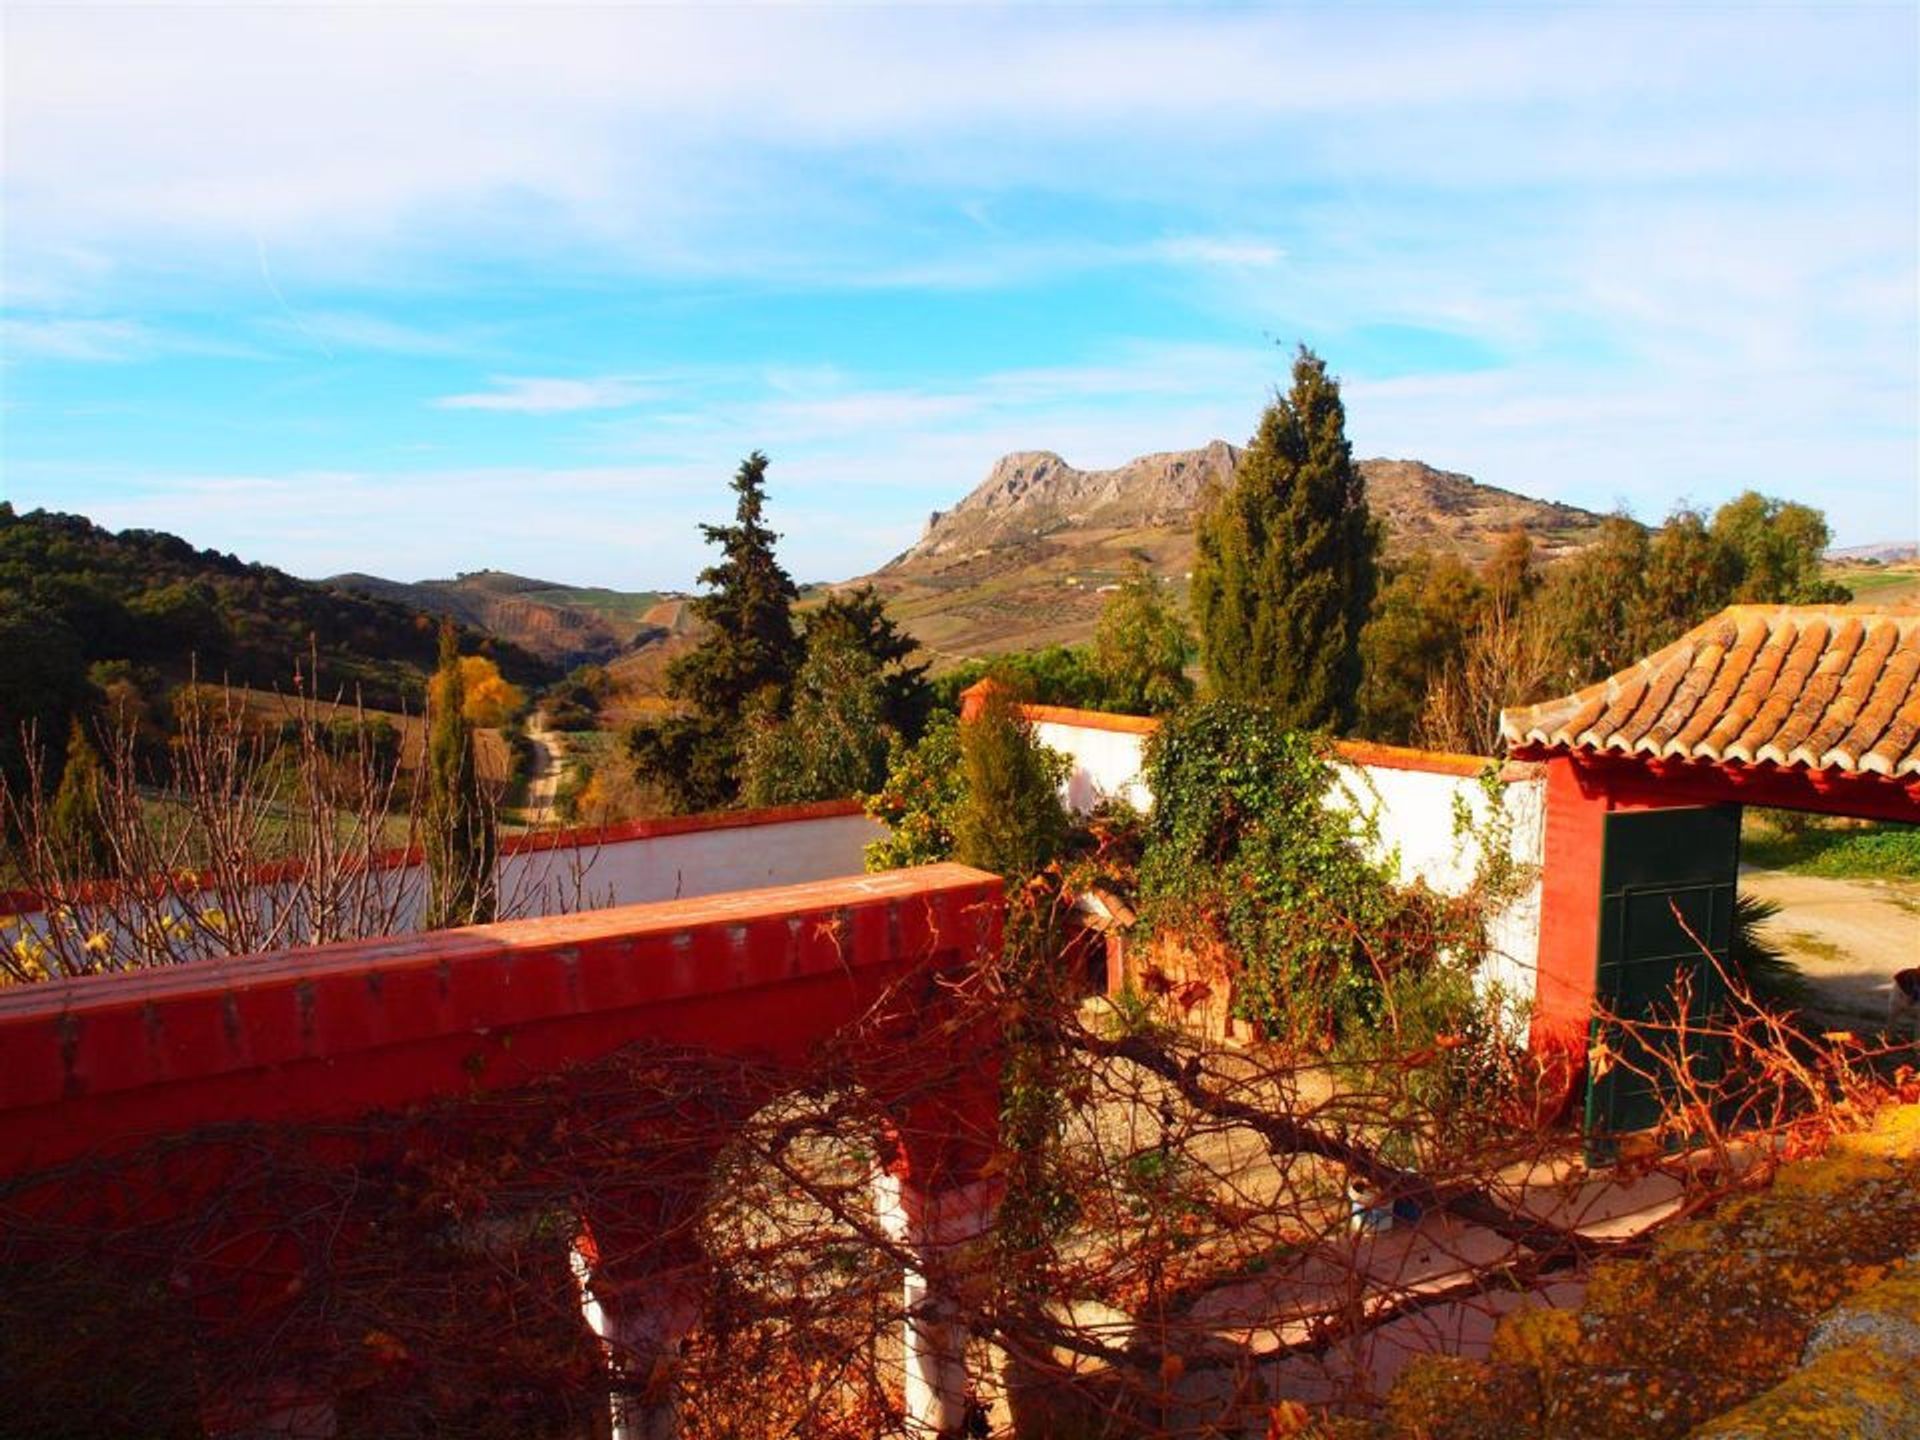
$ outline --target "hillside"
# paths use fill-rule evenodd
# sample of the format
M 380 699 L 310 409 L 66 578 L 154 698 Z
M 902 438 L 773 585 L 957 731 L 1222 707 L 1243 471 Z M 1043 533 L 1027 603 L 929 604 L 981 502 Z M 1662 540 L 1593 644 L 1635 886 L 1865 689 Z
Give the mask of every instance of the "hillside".
M 1016 452 L 998 460 L 983 483 L 951 510 L 934 513 L 921 540 L 870 578 L 888 597 L 892 611 L 940 660 L 1087 639 L 1101 606 L 1100 592 L 1138 562 L 1183 586 L 1192 563 L 1194 512 L 1208 486 L 1230 480 L 1242 452 L 1220 440 L 1201 449 L 1146 455 L 1109 471 L 1078 470 L 1052 452 Z M 1515 528 L 1526 528 L 1547 557 L 1577 549 L 1590 538 L 1602 517 L 1586 510 L 1527 497 L 1414 461 L 1377 459 L 1360 461 L 1374 513 L 1384 521 L 1388 552 L 1431 547 L 1478 559 L 1499 536 Z
M 665 631 L 646 617 L 664 598 L 655 592 L 624 592 L 592 587 L 572 587 L 498 571 L 484 570 L 444 579 L 407 583 L 356 573 L 334 576 L 323 582 L 333 588 L 394 601 L 429 613 L 444 614 L 494 634 L 563 669 L 579 664 L 604 662 L 637 645 L 664 637 Z
M 34 616 L 45 633 L 75 647 L 84 663 L 126 661 L 180 679 L 196 669 L 203 679 L 231 678 L 237 684 L 286 687 L 298 668 L 325 692 L 361 690 L 367 704 L 386 707 L 417 700 L 436 653 L 435 623 L 417 609 L 387 600 L 346 593 L 217 551 L 197 549 L 177 536 L 150 530 L 109 531 L 80 516 L 37 510 L 22 515 L 0 502 L 0 603 L 17 616 Z M 543 683 L 554 667 L 491 634 L 464 635 L 463 649 L 490 655 L 517 683 Z

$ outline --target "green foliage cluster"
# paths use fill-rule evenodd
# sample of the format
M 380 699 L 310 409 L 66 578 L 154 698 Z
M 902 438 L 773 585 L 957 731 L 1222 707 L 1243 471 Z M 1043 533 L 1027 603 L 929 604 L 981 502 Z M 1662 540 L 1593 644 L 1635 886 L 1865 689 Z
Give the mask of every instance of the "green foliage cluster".
M 1029 703 L 1095 710 L 1119 709 L 1108 703 L 1107 686 L 1098 671 L 1091 645 L 1067 646 L 1058 644 L 1025 651 L 1011 652 L 966 661 L 932 680 L 932 703 L 938 711 L 958 711 L 960 694 L 991 675 L 1013 687 Z
M 1232 701 L 1211 701 L 1174 716 L 1147 744 L 1146 779 L 1155 796 L 1140 871 L 1141 918 L 1150 931 L 1220 948 L 1232 965 L 1237 1010 L 1276 1037 L 1298 1042 L 1323 1041 L 1350 1025 L 1373 1023 L 1393 1000 L 1401 977 L 1417 977 L 1449 955 L 1462 962 L 1477 957 L 1480 931 L 1475 906 L 1398 884 L 1388 862 L 1368 858 L 1371 823 L 1340 801 L 1321 741 L 1288 726 L 1276 709 Z
M 885 776 L 880 786 L 864 800 L 866 812 L 885 826 L 888 834 L 866 847 L 866 867 L 871 872 L 934 863 L 953 856 L 955 819 L 965 795 L 958 714 L 946 710 L 933 718 L 918 743 L 909 744 L 896 735 L 890 739 Z
M 1843 603 L 1850 593 L 1821 577 L 1821 559 L 1831 536 L 1823 515 L 1810 507 L 1748 492 L 1721 506 L 1709 520 L 1702 511 L 1680 508 L 1652 533 L 1622 516 L 1610 517 L 1597 543 L 1551 572 L 1541 600 L 1559 621 L 1560 648 L 1577 684 L 1605 677 L 1660 647 L 1730 603 Z
M 577 667 L 545 691 L 540 698 L 540 708 L 549 727 L 561 731 L 590 731 L 597 727 L 599 708 L 612 692 L 613 684 L 610 674 L 603 666 L 583 665 Z
M 773 553 L 777 535 L 764 524 L 766 457 L 756 451 L 743 462 L 732 484 L 737 500 L 734 524 L 701 526 L 707 542 L 720 547 L 723 558 L 699 575 L 709 592 L 693 602 L 694 613 L 708 626 L 703 643 L 668 666 L 667 692 L 684 707 L 676 716 L 635 727 L 626 742 L 637 771 L 682 811 L 717 809 L 734 803 L 775 804 L 844 797 L 875 788 L 883 776 L 889 735 L 917 736 L 931 704 L 922 666 L 910 663 L 916 644 L 895 626 L 871 586 L 828 597 L 797 632 L 793 618 L 797 589 Z
M 104 808 L 104 775 L 100 755 L 89 738 L 84 723 L 76 716 L 71 722 L 62 775 L 49 812 L 51 839 L 64 853 L 78 861 L 77 871 L 97 876 L 109 873 L 113 858 Z
M 1105 708 L 1129 714 L 1158 715 L 1169 713 L 1192 699 L 1194 688 L 1186 669 L 1194 650 L 1192 635 L 1177 607 L 1164 595 L 1159 581 L 1143 567 L 1136 567 L 1107 601 L 1098 622 L 1092 646 L 1093 669 L 1103 684 Z
M 427 811 L 423 828 L 430 890 L 425 929 L 491 922 L 497 909 L 497 839 L 492 816 L 481 791 L 471 727 L 464 715 L 464 686 L 455 628 L 444 621 L 439 636 L 440 663 L 434 686 L 437 707 L 432 715 L 428 743 Z
M 1820 562 L 1830 534 L 1818 510 L 1747 491 L 1711 514 L 1683 507 L 1652 531 L 1622 513 L 1606 518 L 1593 544 L 1565 559 L 1540 568 L 1523 533 L 1510 534 L 1477 571 L 1455 556 L 1418 551 L 1390 565 L 1362 639 L 1365 673 L 1359 717 L 1361 733 L 1382 741 L 1486 750 L 1495 742 L 1492 720 L 1499 706 L 1525 703 L 1603 679 L 1677 638 L 1731 603 L 1831 603 L 1848 599 L 1848 591 L 1822 578 Z
M 1178 607 L 1151 573 L 1139 566 L 1112 592 L 1100 615 L 1092 642 L 1080 646 L 1054 645 L 966 661 L 932 681 L 929 698 L 935 709 L 957 710 L 961 693 L 990 675 L 1013 688 L 1026 702 L 1134 715 L 1164 715 L 1192 699 L 1194 686 L 1186 671 L 1195 651 L 1192 633 Z
M 1352 726 L 1361 676 L 1360 636 L 1373 604 L 1380 533 L 1368 510 L 1363 479 L 1351 457 L 1339 387 L 1319 357 L 1302 347 L 1294 362 L 1291 390 L 1269 405 L 1229 487 L 1215 497 L 1200 518 L 1191 592 L 1207 679 L 1215 697 L 1270 705 L 1289 729 L 1344 731 Z
M 867 869 L 876 871 L 957 859 L 1021 881 L 1035 874 L 1062 853 L 1070 825 L 1058 793 L 1070 762 L 1035 741 L 1032 729 L 1019 715 L 1010 686 L 991 688 L 982 716 L 963 722 L 949 713 L 936 716 L 918 742 L 910 745 L 896 737 L 891 744 L 884 781 L 864 799 L 867 813 L 887 826 L 888 834 L 866 848 Z
M 1494 605 L 1513 607 L 1531 597 L 1538 584 L 1529 541 L 1522 531 L 1505 538 L 1485 565 L 1477 570 L 1453 554 L 1418 551 L 1388 566 L 1362 639 L 1364 678 L 1358 701 L 1358 727 L 1362 734 L 1390 743 L 1411 744 L 1416 740 L 1437 683 L 1461 667 L 1478 632 L 1489 623 Z

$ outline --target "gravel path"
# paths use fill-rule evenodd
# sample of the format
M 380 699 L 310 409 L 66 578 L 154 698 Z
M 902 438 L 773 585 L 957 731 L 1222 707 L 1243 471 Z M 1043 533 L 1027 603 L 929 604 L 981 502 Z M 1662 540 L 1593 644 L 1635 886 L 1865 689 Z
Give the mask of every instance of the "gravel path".
M 1814 987 L 1820 1012 L 1851 1021 L 1884 1021 L 1894 971 L 1920 964 L 1920 882 L 1834 879 L 1742 867 L 1740 888 L 1779 904 L 1781 911 L 1766 931 L 1802 969 Z

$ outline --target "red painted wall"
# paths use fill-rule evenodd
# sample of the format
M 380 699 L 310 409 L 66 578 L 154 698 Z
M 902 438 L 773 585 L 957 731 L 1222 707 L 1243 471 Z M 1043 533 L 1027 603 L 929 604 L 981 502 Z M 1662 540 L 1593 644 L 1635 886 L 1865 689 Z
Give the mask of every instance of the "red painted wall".
M 224 1121 L 301 1121 L 341 1117 L 525 1081 L 642 1039 L 791 1062 L 863 1012 L 894 982 L 918 969 L 960 971 L 999 950 L 1001 880 L 955 864 L 908 871 L 202 963 L 134 974 L 59 981 L 0 993 L 0 1176 L 17 1175 L 149 1138 Z

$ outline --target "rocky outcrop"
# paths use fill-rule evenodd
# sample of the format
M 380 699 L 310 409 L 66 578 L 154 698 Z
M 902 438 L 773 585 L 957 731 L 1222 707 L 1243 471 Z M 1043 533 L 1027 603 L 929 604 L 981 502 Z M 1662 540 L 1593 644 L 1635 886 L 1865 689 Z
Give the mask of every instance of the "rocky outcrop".
M 989 551 L 1029 545 L 1042 540 L 1071 540 L 1075 533 L 1132 529 L 1189 534 L 1208 488 L 1231 481 L 1243 451 L 1218 439 L 1201 449 L 1150 454 L 1109 470 L 1081 470 L 1051 451 L 1018 451 L 999 458 L 984 481 L 950 510 L 934 512 L 921 539 L 887 567 L 887 573 L 939 567 Z M 1519 527 L 1528 530 L 1547 553 L 1579 545 L 1602 517 L 1576 507 L 1534 499 L 1412 460 L 1370 459 L 1359 462 L 1374 513 L 1383 520 L 1389 541 L 1396 548 L 1436 548 L 1476 555 L 1497 535 Z

